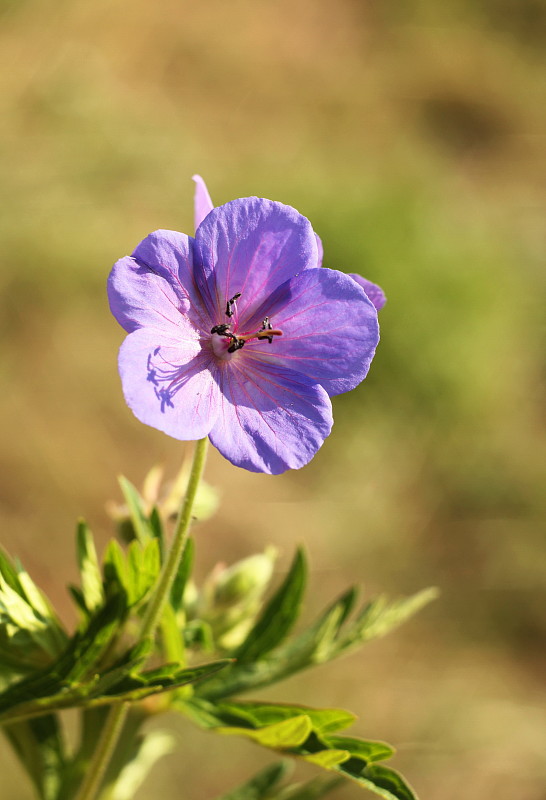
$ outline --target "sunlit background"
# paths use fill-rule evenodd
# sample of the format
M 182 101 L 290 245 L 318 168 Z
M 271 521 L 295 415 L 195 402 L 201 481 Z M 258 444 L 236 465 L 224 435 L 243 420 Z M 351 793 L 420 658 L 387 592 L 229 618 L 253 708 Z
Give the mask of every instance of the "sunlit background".
M 115 357 L 123 334 L 108 312 L 104 283 L 111 264 L 156 227 L 192 231 L 192 173 L 204 175 L 215 203 L 253 194 L 290 203 L 311 219 L 325 246 L 325 266 L 361 273 L 384 287 L 389 301 L 381 314 L 382 340 L 369 377 L 355 393 L 335 399 L 335 431 L 310 466 L 277 478 L 244 473 L 212 453 L 207 478 L 222 491 L 221 512 L 197 530 L 199 572 L 274 544 L 280 549 L 279 572 L 285 569 L 296 543 L 305 541 L 313 564 L 307 616 L 352 582 L 363 582 L 366 592 L 408 593 L 432 584 L 441 587 L 441 598 L 404 628 L 343 661 L 290 680 L 266 696 L 357 711 L 356 735 L 387 740 L 399 747 L 395 762 L 425 800 L 544 800 L 546 796 L 546 694 L 544 682 L 546 618 L 544 350 L 544 158 L 546 6 L 539 0 L 324 0 L 210 0 L 200 3 L 170 0 L 2 1 L 0 20 L 1 307 L 0 506 L 3 545 L 23 562 L 72 622 L 65 583 L 74 579 L 73 528 L 78 514 L 86 516 L 101 543 L 113 533 L 104 502 L 120 497 L 115 476 L 122 472 L 138 484 L 154 462 L 176 471 L 185 446 L 137 422 L 123 403 Z M 175 720 L 181 748 L 161 764 L 138 796 L 205 800 L 236 784 L 272 757 L 244 741 L 222 740 Z M 10 753 L 0 745 L 1 800 L 28 800 L 32 795 Z M 343 800 L 362 795 L 350 785 L 334 795 Z

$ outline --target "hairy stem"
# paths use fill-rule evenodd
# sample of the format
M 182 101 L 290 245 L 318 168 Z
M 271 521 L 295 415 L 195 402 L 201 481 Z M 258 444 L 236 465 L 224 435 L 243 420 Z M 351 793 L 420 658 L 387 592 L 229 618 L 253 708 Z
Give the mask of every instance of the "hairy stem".
M 153 638 L 161 620 L 163 609 L 167 600 L 185 548 L 191 523 L 193 506 L 205 464 L 208 440 L 204 438 L 196 442 L 192 465 L 188 484 L 178 517 L 171 547 L 143 619 L 140 634 L 140 641 Z M 131 703 L 119 703 L 112 706 L 96 748 L 75 800 L 95 800 L 105 773 L 117 743 Z

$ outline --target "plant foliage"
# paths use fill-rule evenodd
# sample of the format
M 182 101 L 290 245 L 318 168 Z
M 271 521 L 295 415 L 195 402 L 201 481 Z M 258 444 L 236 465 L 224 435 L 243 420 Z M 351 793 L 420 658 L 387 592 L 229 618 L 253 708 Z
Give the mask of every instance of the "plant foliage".
M 390 745 L 340 733 L 357 719 L 347 710 L 239 699 L 242 694 L 275 684 L 296 672 L 331 661 L 394 629 L 435 597 L 433 589 L 394 602 L 380 596 L 357 607 L 357 588 L 351 587 L 304 628 L 296 630 L 304 598 L 308 572 L 305 552 L 298 548 L 288 572 L 275 591 L 268 591 L 276 553 L 271 549 L 223 570 L 215 569 L 199 589 L 191 579 L 194 545 L 189 542 L 176 575 L 155 643 L 134 641 L 134 633 L 161 572 L 168 520 L 158 506 L 147 507 L 136 488 L 124 478 L 121 482 L 127 517 L 118 528 L 133 534 L 126 546 L 112 538 L 99 560 L 92 534 L 83 520 L 76 529 L 76 553 L 81 582 L 68 588 L 78 611 L 79 623 L 72 633 L 66 631 L 53 607 L 22 566 L 0 551 L 0 722 L 41 800 L 70 800 L 76 792 L 109 705 L 122 702 L 132 703 L 123 746 L 119 746 L 103 783 L 101 800 L 129 800 L 156 761 L 174 745 L 168 733 L 154 731 L 144 734 L 141 727 L 151 713 L 168 710 L 185 715 L 202 728 L 223 736 L 239 736 L 284 758 L 217 800 L 311 800 L 325 796 L 347 779 L 387 800 L 415 800 L 415 795 L 400 775 L 382 763 L 395 753 Z M 286 784 L 287 758 L 308 762 L 329 774 L 306 782 Z M 70 752 L 65 745 L 61 712 L 76 708 L 81 718 L 80 740 Z

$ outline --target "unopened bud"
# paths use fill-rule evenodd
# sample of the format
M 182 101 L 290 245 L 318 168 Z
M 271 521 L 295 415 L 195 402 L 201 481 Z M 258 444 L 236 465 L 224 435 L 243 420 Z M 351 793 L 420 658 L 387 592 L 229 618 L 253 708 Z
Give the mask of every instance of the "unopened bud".
M 223 648 L 234 647 L 243 639 L 260 609 L 260 601 L 272 577 L 274 564 L 278 551 L 273 547 L 268 547 L 265 552 L 248 557 L 228 567 L 219 564 L 207 578 L 201 591 L 197 609 L 198 616 L 209 624 L 216 642 Z
M 223 607 L 236 604 L 242 601 L 253 599 L 261 595 L 269 583 L 273 573 L 273 568 L 277 555 L 277 550 L 273 547 L 268 547 L 265 552 L 247 557 L 223 570 L 215 582 L 213 602 L 216 607 Z

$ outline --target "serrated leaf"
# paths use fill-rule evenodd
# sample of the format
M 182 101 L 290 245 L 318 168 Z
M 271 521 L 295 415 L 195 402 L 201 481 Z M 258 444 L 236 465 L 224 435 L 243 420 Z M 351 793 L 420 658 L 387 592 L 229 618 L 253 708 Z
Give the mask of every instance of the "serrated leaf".
M 389 800 L 416 800 L 412 792 L 398 773 L 374 762 L 388 758 L 394 753 L 393 747 L 383 742 L 370 741 L 352 737 L 332 735 L 331 731 L 350 725 L 354 720 L 354 715 L 340 709 L 315 709 L 289 704 L 273 704 L 250 702 L 226 702 L 214 704 L 194 696 L 180 706 L 200 725 L 223 734 L 244 736 L 263 746 L 297 757 L 352 780 Z
M 265 607 L 246 638 L 234 654 L 238 664 L 243 664 L 261 659 L 284 639 L 294 624 L 299 614 L 306 583 L 307 567 L 303 551 L 298 549 L 288 574 L 280 587 Z
M 208 683 L 199 688 L 199 695 L 212 699 L 217 699 L 271 684 L 313 664 L 327 660 L 340 629 L 354 605 L 357 594 L 356 588 L 352 587 L 339 598 L 308 628 L 277 648 L 272 656 L 254 664 L 245 665 L 237 662 L 228 675 L 223 676 L 222 682 Z
M 80 519 L 77 529 L 77 556 L 78 564 L 81 576 L 82 592 L 87 610 L 92 613 L 103 604 L 104 596 L 101 573 L 92 534 L 84 521 Z
M 118 480 L 128 508 L 129 513 L 136 537 L 143 545 L 154 535 L 148 519 L 144 510 L 144 503 L 136 487 L 127 479 L 121 475 Z
M 376 599 L 367 604 L 354 621 L 347 619 L 356 597 L 356 589 L 350 589 L 321 615 L 317 621 L 301 633 L 279 646 L 268 656 L 252 663 L 237 662 L 231 670 L 219 681 L 214 680 L 199 687 L 198 694 L 202 697 L 217 701 L 222 698 L 270 685 L 312 665 L 332 660 L 374 638 L 384 635 L 405 621 L 438 595 L 436 589 L 428 589 L 413 596 L 389 603 L 383 598 Z
M 438 597 L 438 590 L 432 586 L 409 597 L 388 602 L 384 597 L 380 597 L 367 604 L 357 618 L 345 642 L 341 645 L 344 649 L 349 645 L 384 636 L 413 616 L 426 605 Z
M 300 716 L 308 716 L 311 721 L 313 730 L 321 734 L 343 729 L 353 724 L 356 718 L 353 713 L 340 709 L 317 709 L 295 704 L 283 704 L 248 702 L 225 702 L 214 706 L 215 712 L 219 720 L 243 720 L 256 728 L 262 727 Z
M 231 727 L 223 727 L 215 728 L 215 732 L 225 735 L 237 735 L 249 738 L 262 746 L 274 749 L 296 748 L 304 742 L 312 731 L 312 722 L 308 716 L 303 715 L 258 729 Z

